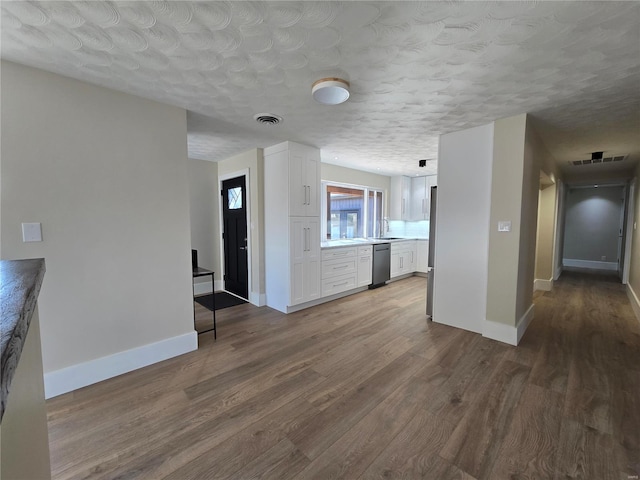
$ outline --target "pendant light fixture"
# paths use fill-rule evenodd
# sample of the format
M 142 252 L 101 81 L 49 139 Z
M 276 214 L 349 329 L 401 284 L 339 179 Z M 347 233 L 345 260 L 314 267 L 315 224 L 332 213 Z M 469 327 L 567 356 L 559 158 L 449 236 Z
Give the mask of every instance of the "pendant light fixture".
M 328 105 L 336 105 L 345 102 L 350 96 L 349 88 L 350 86 L 349 82 L 343 79 L 334 77 L 329 77 L 327 78 L 323 78 L 313 83 L 312 88 L 312 93 L 313 97 L 317 102 Z

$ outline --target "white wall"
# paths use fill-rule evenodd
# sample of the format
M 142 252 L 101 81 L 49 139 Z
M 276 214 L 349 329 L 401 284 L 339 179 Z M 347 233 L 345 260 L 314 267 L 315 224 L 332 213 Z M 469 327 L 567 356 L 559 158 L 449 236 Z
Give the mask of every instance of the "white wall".
M 113 375 L 198 347 L 193 325 L 186 133 L 186 111 L 9 62 L 2 62 L 1 149 L 2 153 L 1 192 L 2 259 L 45 257 L 47 272 L 39 300 L 45 377 L 66 381 L 70 389 Z M 43 243 L 22 243 L 20 222 L 42 222 Z M 153 347 L 157 342 L 162 342 L 161 352 Z M 91 363 L 100 359 L 101 370 Z M 138 348 L 147 352 L 142 360 Z M 47 393 L 50 397 L 52 385 L 50 381 Z
M 494 128 L 494 149 L 492 171 L 491 215 L 490 219 L 488 300 L 486 318 L 491 321 L 511 325 L 515 324 L 517 301 L 519 286 L 520 262 L 524 253 L 521 249 L 521 231 L 525 223 L 523 217 L 523 185 L 525 146 L 526 114 L 496 121 Z M 498 231 L 499 221 L 511 221 L 510 231 L 502 232 Z
M 557 211 L 557 184 L 542 186 L 539 194 L 536 249 L 536 260 L 535 275 L 536 283 L 533 288 L 548 291 L 552 289 L 554 270 L 554 258 L 556 237 Z
M 547 157 L 547 151 L 537 134 L 528 116 L 524 114 L 513 118 L 525 118 L 525 144 L 523 160 L 523 171 L 521 179 L 514 179 L 514 181 L 521 181 L 522 191 L 520 198 L 521 207 L 519 248 L 516 305 L 514 324 L 521 327 L 519 336 L 523 334 L 533 315 L 533 291 L 535 276 L 536 244 L 537 230 L 538 204 L 540 172 L 543 158 Z M 494 156 L 494 172 L 497 167 Z
M 440 136 L 438 167 L 438 185 L 437 228 L 435 244 L 434 321 L 476 332 L 482 332 L 486 309 L 487 293 L 489 224 L 491 193 L 491 172 L 493 157 L 493 143 L 494 125 L 491 124 Z
M 554 280 L 558 280 L 562 272 L 563 247 L 564 243 L 564 228 L 566 213 L 565 205 L 566 199 L 566 185 L 559 179 L 557 179 L 557 216 L 554 260 L 554 272 L 553 276 Z
M 629 278 L 627 285 L 627 293 L 637 319 L 640 321 L 640 235 L 636 225 L 640 222 L 640 192 L 636 189 L 634 197 L 633 225 L 632 230 L 631 247 L 627 255 L 630 255 Z M 636 188 L 640 177 L 640 164 L 636 167 L 635 174 Z
M 188 160 L 188 169 L 190 204 L 191 248 L 198 251 L 198 263 L 200 267 L 215 271 L 216 284 L 220 284 L 222 278 L 220 256 L 220 238 L 219 207 L 218 166 L 216 162 L 192 159 Z M 202 277 L 195 283 L 203 285 L 196 288 L 196 293 L 207 293 L 211 291 L 210 282 L 210 277 Z
M 620 216 L 624 198 L 622 185 L 609 187 L 601 186 L 597 188 L 570 188 L 567 195 L 565 229 L 564 246 L 564 259 L 565 265 L 571 266 L 573 261 L 577 260 L 595 262 L 617 263 L 618 247 L 618 236 L 620 225 Z M 597 264 L 593 264 L 596 269 Z
M 322 181 L 330 181 L 346 183 L 373 187 L 383 191 L 385 195 L 389 195 L 390 183 L 390 177 L 339 166 L 325 163 L 321 163 L 321 177 Z

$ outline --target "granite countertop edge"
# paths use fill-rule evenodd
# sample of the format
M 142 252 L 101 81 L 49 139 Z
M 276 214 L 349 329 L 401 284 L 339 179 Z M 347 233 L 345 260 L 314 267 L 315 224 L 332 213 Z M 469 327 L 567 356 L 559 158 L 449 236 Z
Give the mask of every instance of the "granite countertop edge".
M 0 322 L 0 422 L 3 417 L 12 380 L 20 358 L 40 291 L 45 271 L 45 260 L 41 259 L 13 260 L 0 260 L 0 305 L 1 309 Z

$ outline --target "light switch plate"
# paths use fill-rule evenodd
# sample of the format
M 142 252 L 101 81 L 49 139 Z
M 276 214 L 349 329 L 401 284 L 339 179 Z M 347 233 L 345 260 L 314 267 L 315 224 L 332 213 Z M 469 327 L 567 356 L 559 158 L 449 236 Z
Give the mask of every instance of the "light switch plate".
M 23 242 L 42 242 L 42 236 L 41 223 L 22 223 L 22 228 Z
M 511 221 L 499 221 L 498 224 L 498 231 L 501 232 L 510 232 L 511 230 Z

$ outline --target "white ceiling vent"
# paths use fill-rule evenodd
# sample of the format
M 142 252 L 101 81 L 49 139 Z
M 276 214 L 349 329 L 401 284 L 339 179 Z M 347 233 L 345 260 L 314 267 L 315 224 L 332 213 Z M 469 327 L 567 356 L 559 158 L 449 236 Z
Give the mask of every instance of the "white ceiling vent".
M 267 125 L 277 125 L 283 121 L 282 117 L 273 114 L 267 113 L 261 113 L 254 115 L 254 119 L 259 123 Z
M 608 156 L 606 157 L 603 156 L 603 152 L 592 152 L 592 158 L 583 160 L 574 160 L 567 162 L 572 166 L 595 165 L 604 163 L 619 162 L 624 161 L 627 157 L 627 155 Z

